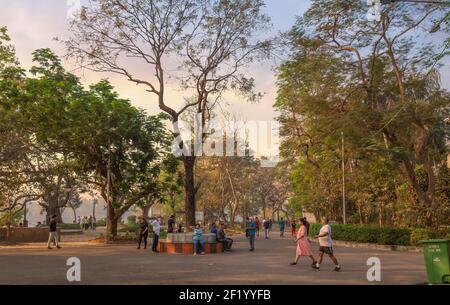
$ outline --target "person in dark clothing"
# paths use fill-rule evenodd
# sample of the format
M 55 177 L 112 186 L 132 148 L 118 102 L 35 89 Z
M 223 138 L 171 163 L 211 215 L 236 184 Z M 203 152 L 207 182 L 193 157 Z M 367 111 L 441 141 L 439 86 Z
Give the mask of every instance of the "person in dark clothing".
M 308 222 L 306 217 L 303 217 L 302 220 L 305 226 L 307 231 L 307 235 L 309 235 L 309 233 L 310 223 Z
M 139 222 L 140 232 L 138 246 L 137 250 L 138 249 L 140 249 L 142 241 L 143 241 L 144 245 L 144 249 L 147 249 L 148 230 L 148 228 L 149 230 L 147 221 L 143 218 L 140 218 Z
M 217 234 L 218 230 L 215 223 L 213 223 L 212 225 L 211 223 L 210 229 L 210 233 L 218 235 Z
M 222 222 L 220 225 L 219 231 L 218 229 L 216 236 L 217 237 L 217 241 L 223 243 L 223 251 L 226 252 L 230 252 L 232 247 L 233 241 L 231 238 L 227 238 L 226 235 L 225 230 L 225 226 Z
M 177 233 L 183 233 L 183 227 L 181 223 L 178 224 Z
M 49 228 L 49 237 L 48 241 L 47 246 L 48 249 L 52 249 L 50 245 L 53 240 L 55 244 L 58 249 L 62 248 L 59 245 L 57 233 L 57 216 L 55 215 L 53 215 L 50 221 Z
M 175 221 L 175 216 L 173 215 L 171 215 L 168 220 L 168 233 L 174 233 Z

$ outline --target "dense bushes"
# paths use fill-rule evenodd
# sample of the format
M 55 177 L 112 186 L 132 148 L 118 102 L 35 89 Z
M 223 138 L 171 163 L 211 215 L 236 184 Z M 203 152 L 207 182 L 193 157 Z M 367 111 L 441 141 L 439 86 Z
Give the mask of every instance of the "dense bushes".
M 417 245 L 419 240 L 429 239 L 431 237 L 430 233 L 427 229 L 413 228 L 399 228 L 387 227 L 367 226 L 353 225 L 331 224 L 332 230 L 332 238 L 336 240 L 360 242 L 365 243 L 374 243 L 388 245 Z M 311 224 L 310 231 L 311 236 L 317 235 L 321 227 L 321 224 Z

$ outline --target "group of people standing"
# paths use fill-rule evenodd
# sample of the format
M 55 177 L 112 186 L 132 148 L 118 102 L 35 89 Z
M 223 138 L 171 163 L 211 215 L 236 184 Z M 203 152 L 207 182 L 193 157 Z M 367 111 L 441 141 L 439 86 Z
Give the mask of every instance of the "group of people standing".
M 152 250 L 154 253 L 158 252 L 158 245 L 160 233 L 161 233 L 162 219 L 161 217 L 155 218 L 151 218 L 149 223 L 148 221 L 143 217 L 140 217 L 138 222 L 139 226 L 139 238 L 138 245 L 137 249 L 141 249 L 141 245 L 143 242 L 144 248 L 145 249 L 147 249 L 147 241 L 149 233 L 149 224 L 152 226 L 153 231 Z
M 264 235 L 266 239 L 269 239 L 269 235 L 273 225 L 273 220 L 269 218 L 263 218 L 262 222 L 258 217 L 253 218 L 251 219 L 255 222 L 256 228 L 256 232 L 255 236 L 259 238 L 260 234 L 261 226 L 264 230 Z M 246 219 L 247 223 L 250 219 L 248 216 Z
M 96 221 L 95 217 L 91 216 L 87 217 L 88 216 L 84 216 L 82 219 L 80 216 L 78 216 L 77 223 L 80 227 L 82 229 L 86 231 L 90 229 L 93 230 L 97 229 L 96 228 Z

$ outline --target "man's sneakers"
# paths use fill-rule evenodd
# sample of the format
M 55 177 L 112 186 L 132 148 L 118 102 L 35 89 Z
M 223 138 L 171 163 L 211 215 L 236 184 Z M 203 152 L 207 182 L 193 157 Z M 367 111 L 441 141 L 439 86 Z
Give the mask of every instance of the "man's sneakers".
M 336 265 L 334 269 L 333 270 L 333 271 L 338 272 L 342 271 L 341 270 L 341 269 L 340 265 Z M 320 266 L 316 265 L 318 264 L 313 264 L 312 267 L 313 269 L 320 270 Z

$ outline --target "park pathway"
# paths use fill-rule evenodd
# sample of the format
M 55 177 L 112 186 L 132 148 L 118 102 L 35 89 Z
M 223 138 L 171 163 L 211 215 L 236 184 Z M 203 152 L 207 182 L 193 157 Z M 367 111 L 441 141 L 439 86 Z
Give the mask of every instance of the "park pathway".
M 69 257 L 79 257 L 82 265 L 82 284 L 357 284 L 374 284 L 367 281 L 366 273 L 369 268 L 366 264 L 369 257 L 377 257 L 381 260 L 382 284 L 422 284 L 426 282 L 425 270 L 422 253 L 397 252 L 359 248 L 335 247 L 335 253 L 342 267 L 342 272 L 332 272 L 333 264 L 326 257 L 320 271 L 312 270 L 309 258 L 302 258 L 297 266 L 289 266 L 295 251 L 295 244 L 290 237 L 280 238 L 278 232 L 273 232 L 269 240 L 257 238 L 255 252 L 248 252 L 248 243 L 244 236 L 235 236 L 234 251 L 229 253 L 201 256 L 194 256 L 155 254 L 148 250 L 137 251 L 135 245 L 93 245 L 85 243 L 66 243 L 61 250 L 46 250 L 44 244 L 16 247 L 0 247 L 0 284 L 67 284 L 66 275 L 67 269 L 66 262 Z M 317 252 L 318 246 L 315 242 L 312 249 Z

